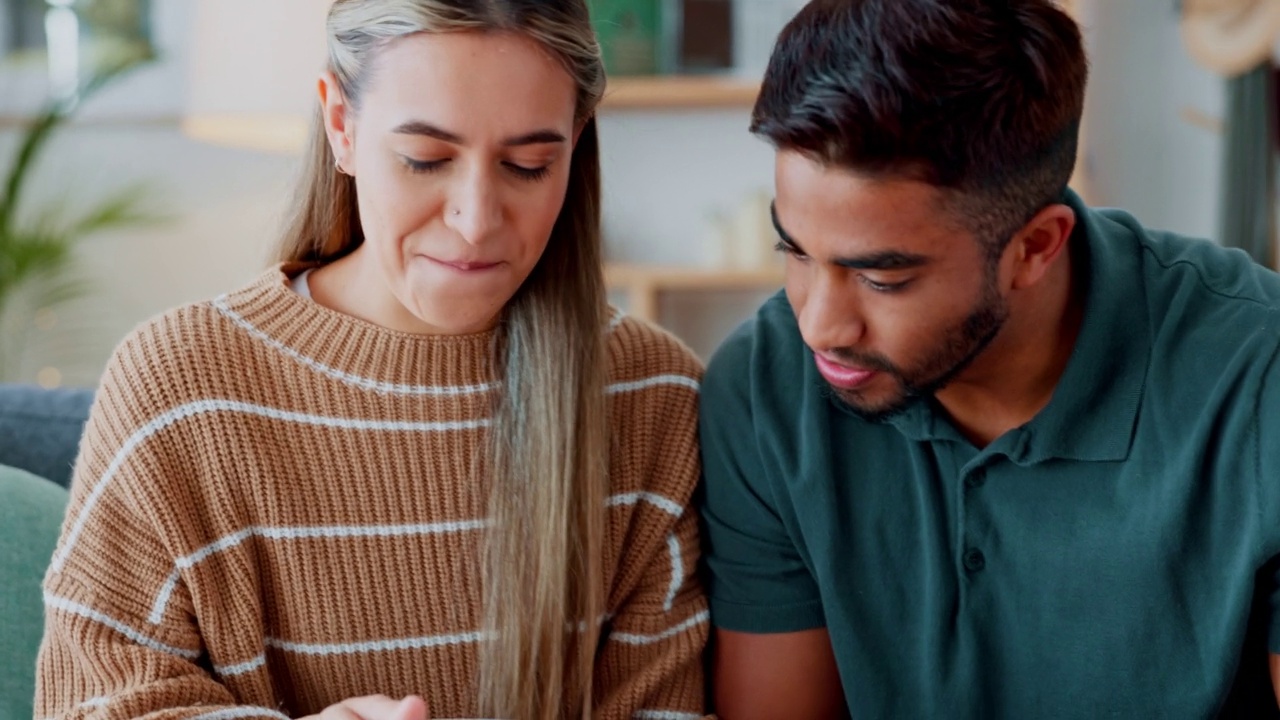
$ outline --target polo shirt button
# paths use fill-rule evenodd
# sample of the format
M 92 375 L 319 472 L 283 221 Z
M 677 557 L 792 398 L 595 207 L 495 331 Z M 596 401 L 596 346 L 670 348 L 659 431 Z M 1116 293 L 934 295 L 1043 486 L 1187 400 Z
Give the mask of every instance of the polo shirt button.
M 980 470 L 975 470 L 966 478 L 965 483 L 966 487 L 970 489 L 976 489 L 982 487 L 986 481 L 986 475 L 984 471 Z
M 971 572 L 979 572 L 985 568 L 985 557 L 982 552 L 976 549 L 969 549 L 964 555 L 963 559 L 964 567 Z

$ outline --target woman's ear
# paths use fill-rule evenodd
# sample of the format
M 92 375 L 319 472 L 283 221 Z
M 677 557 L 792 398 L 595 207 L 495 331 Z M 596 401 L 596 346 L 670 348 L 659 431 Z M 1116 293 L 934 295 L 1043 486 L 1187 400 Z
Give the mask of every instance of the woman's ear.
M 325 72 L 319 77 L 317 86 L 325 131 L 337 164 L 337 169 L 349 175 L 354 175 L 354 128 L 353 117 L 335 75 L 331 72 Z

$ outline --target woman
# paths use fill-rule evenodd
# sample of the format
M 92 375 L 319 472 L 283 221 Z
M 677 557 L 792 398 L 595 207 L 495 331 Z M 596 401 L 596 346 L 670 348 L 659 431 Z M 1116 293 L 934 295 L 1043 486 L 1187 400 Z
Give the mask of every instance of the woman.
M 330 67 L 318 83 L 320 108 L 296 219 L 283 242 L 282 264 L 243 289 L 154 319 L 124 341 L 107 369 L 82 446 L 68 518 L 45 583 L 47 626 L 39 664 L 38 717 L 281 718 L 324 712 L 324 717 L 686 718 L 702 713 L 701 653 L 707 636 L 705 602 L 692 573 L 697 559 L 696 519 L 685 509 L 698 475 L 694 432 L 699 364 L 679 342 L 641 323 L 612 315 L 604 300 L 599 229 L 599 166 L 594 113 L 605 81 L 583 0 L 337 0 L 328 16 Z

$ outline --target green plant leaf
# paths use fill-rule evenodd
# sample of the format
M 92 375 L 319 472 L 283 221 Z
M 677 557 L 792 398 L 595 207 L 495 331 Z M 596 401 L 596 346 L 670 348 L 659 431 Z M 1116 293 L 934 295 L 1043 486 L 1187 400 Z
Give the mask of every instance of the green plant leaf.
M 152 194 L 150 190 L 145 184 L 137 184 L 126 188 L 110 196 L 70 225 L 65 232 L 72 241 L 99 231 L 122 227 L 154 224 L 169 219 L 146 208 L 146 198 Z
M 80 103 L 92 96 L 112 82 L 153 58 L 154 54 L 145 54 L 121 60 L 106 66 L 95 73 L 72 99 L 51 102 L 27 127 L 13 164 L 6 177 L 3 195 L 0 195 L 0 238 L 4 237 L 13 224 L 19 203 L 35 162 L 55 131 L 68 120 Z
M 30 276 L 45 274 L 56 271 L 66 266 L 70 258 L 71 247 L 61 237 L 30 234 L 10 238 L 7 252 L 0 260 L 0 293 L 7 287 L 15 287 Z
M 15 244 L 7 254 L 0 259 L 0 308 L 5 307 L 17 292 L 43 279 L 54 277 L 67 266 L 68 256 L 63 248 L 55 244 L 22 241 Z

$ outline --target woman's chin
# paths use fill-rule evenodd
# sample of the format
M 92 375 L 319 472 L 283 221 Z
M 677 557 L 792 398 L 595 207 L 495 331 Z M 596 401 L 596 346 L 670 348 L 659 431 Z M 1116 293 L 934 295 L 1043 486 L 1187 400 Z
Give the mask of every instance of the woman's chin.
M 407 308 L 408 312 L 425 328 L 429 328 L 432 334 L 447 335 L 466 335 L 480 333 L 490 330 L 496 325 L 498 313 L 477 313 L 470 309 L 466 311 L 451 311 L 447 308 L 438 308 L 423 304 Z

